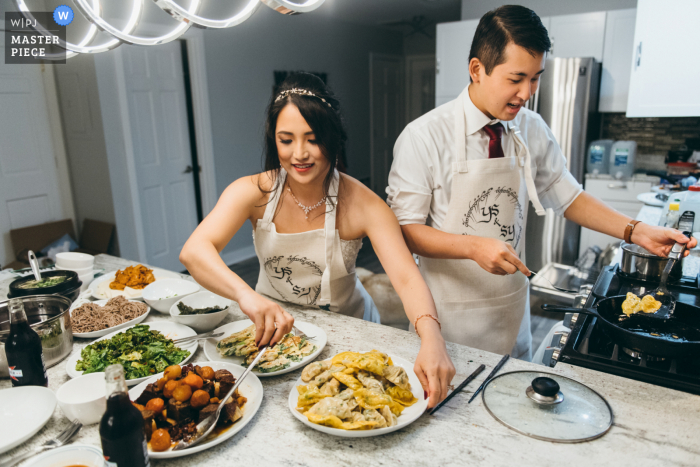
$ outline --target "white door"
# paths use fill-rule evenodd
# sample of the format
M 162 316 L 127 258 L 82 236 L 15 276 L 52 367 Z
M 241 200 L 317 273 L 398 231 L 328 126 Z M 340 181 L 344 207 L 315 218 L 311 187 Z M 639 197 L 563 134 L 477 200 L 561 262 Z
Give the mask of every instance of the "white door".
M 123 54 L 126 93 L 137 183 L 140 212 L 136 212 L 144 236 L 146 256 L 145 260 L 151 265 L 178 271 L 184 269 L 178 258 L 182 247 L 197 225 L 197 215 L 191 153 L 181 46 L 179 40 L 165 45 L 144 47 L 122 45 L 117 52 Z
M 40 65 L 6 65 L 3 59 L 0 63 L 0 236 L 0 265 L 6 265 L 15 259 L 9 235 L 10 230 L 72 217 L 72 206 L 64 206 L 57 170 L 56 152 L 53 146 L 46 93 Z M 0 34 L 0 48 L 4 48 L 4 34 Z M 63 190 L 71 190 L 66 186 Z
M 566 58 L 573 57 L 593 57 L 600 63 L 603 59 L 603 50 L 605 30 L 606 11 L 589 13 L 555 16 L 550 17 L 549 37 L 552 43 L 552 47 L 550 56 Z
M 469 83 L 469 73 L 468 68 L 470 48 L 479 20 L 464 21 L 440 24 L 437 25 L 436 46 L 436 106 L 456 98 Z
M 626 117 L 671 117 L 700 116 L 700 95 L 696 91 L 700 74 L 700 62 L 697 49 L 700 42 L 700 29 L 697 24 L 700 17 L 700 0 L 639 0 L 637 6 L 633 59 L 631 71 L 630 86 Z
M 406 71 L 405 75 L 406 79 L 406 123 L 411 122 L 429 111 L 435 108 L 435 66 L 436 60 L 435 55 L 429 54 L 424 55 L 410 55 L 406 57 Z
M 370 112 L 371 176 L 371 188 L 376 194 L 385 199 L 389 173 L 393 159 L 393 147 L 404 125 L 403 118 L 403 64 L 401 56 L 370 54 Z
M 603 58 L 599 105 L 599 112 L 624 112 L 627 107 L 630 77 L 630 64 L 633 56 L 636 9 L 607 11 Z

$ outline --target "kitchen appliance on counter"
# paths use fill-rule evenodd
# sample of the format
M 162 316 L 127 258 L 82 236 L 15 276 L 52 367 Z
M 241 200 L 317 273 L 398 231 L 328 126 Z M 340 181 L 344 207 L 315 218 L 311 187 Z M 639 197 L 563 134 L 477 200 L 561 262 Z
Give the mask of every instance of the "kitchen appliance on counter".
M 537 110 L 551 129 L 565 157 L 568 170 L 579 183 L 583 183 L 587 156 L 588 142 L 596 138 L 600 125 L 600 114 L 597 110 L 601 68 L 601 64 L 591 57 L 563 58 L 548 59 L 546 65 L 547 72 L 542 75 L 538 92 L 529 100 L 538 106 Z M 542 217 L 536 215 L 534 209 L 530 206 L 527 220 L 526 237 L 527 266 L 537 272 L 549 263 L 573 265 L 579 254 L 580 227 L 576 224 L 556 215 L 550 210 Z
M 564 323 L 571 331 L 563 331 L 555 333 L 548 348 L 544 352 L 543 364 L 554 367 L 558 361 L 687 392 L 700 395 L 700 361 L 695 358 L 666 358 L 632 351 L 617 344 L 597 325 L 597 318 L 577 313 L 567 313 Z M 574 306 L 580 307 L 592 307 L 602 299 L 637 291 L 642 287 L 652 290 L 658 285 L 658 281 L 645 281 L 629 277 L 622 274 L 618 265 L 605 267 L 589 294 L 577 295 Z M 669 284 L 668 288 L 680 302 L 695 306 L 700 306 L 700 277 L 683 276 L 680 280 Z

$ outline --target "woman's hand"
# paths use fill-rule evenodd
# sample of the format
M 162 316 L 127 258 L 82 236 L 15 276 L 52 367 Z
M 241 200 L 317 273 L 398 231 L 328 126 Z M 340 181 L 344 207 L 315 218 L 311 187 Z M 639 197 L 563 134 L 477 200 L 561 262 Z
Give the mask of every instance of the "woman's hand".
M 251 291 L 239 297 L 238 303 L 242 312 L 248 316 L 255 324 L 256 328 L 255 342 L 258 347 L 268 344 L 272 346 L 281 340 L 283 336 L 291 331 L 295 319 L 281 307 L 277 304 L 263 297 L 259 294 L 251 290 Z
M 667 257 L 675 243 L 682 243 L 687 245 L 683 256 L 689 255 L 689 250 L 697 245 L 697 240 L 694 238 L 689 239 L 678 230 L 670 228 L 652 226 L 642 223 L 638 223 L 634 228 L 631 238 L 632 242 L 644 248 L 654 254 L 663 257 Z
M 448 386 L 451 382 L 456 372 L 453 364 L 447 352 L 445 342 L 440 333 L 437 323 L 429 319 L 422 319 L 418 324 L 421 335 L 421 347 L 414 366 L 414 370 L 420 381 L 426 395 L 429 399 L 428 407 L 433 408 L 448 395 Z

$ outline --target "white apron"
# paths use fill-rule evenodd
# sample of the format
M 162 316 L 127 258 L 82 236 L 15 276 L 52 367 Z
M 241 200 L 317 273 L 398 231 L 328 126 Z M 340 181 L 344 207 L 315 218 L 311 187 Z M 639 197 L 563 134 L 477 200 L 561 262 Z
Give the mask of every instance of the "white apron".
M 281 168 L 279 186 L 270 196 L 263 218 L 258 220 L 253 234 L 255 249 L 260 262 L 260 272 L 255 291 L 280 301 L 306 306 L 316 306 L 323 309 L 379 323 L 379 314 L 375 304 L 356 276 L 353 263 L 349 269 L 343 258 L 343 243 L 335 226 L 337 207 L 331 204 L 330 198 L 337 199 L 339 176 L 337 170 L 331 183 L 326 208 L 324 228 L 307 232 L 288 234 L 277 233 L 273 220 L 284 186 L 286 171 Z M 361 243 L 360 239 L 351 241 Z
M 438 259 L 419 257 L 419 267 L 433 295 L 442 325 L 442 333 L 445 340 L 501 354 L 510 353 L 515 357 L 529 360 L 532 342 L 530 330 L 529 293 L 529 281 L 523 273 L 501 276 L 484 271 L 474 260 Z M 466 96 L 461 95 L 454 101 L 455 113 L 455 146 L 457 162 L 453 163 L 452 172 L 453 176 L 451 198 L 442 230 L 449 233 L 494 238 L 510 243 L 522 259 L 525 245 L 525 228 L 527 212 L 528 192 L 538 214 L 543 216 L 544 210 L 538 200 L 531 171 L 530 155 L 517 127 L 513 126 L 517 156 L 478 160 L 467 160 L 465 144 L 465 117 L 463 100 Z

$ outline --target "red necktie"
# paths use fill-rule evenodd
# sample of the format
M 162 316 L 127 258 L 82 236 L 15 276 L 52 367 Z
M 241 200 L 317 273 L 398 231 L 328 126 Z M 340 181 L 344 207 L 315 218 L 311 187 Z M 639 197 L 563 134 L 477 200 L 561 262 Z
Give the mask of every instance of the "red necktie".
M 490 139 L 489 144 L 489 158 L 500 158 L 504 157 L 501 141 L 501 137 L 504 129 L 503 125 L 500 122 L 492 125 L 487 125 L 482 128 L 488 134 Z

